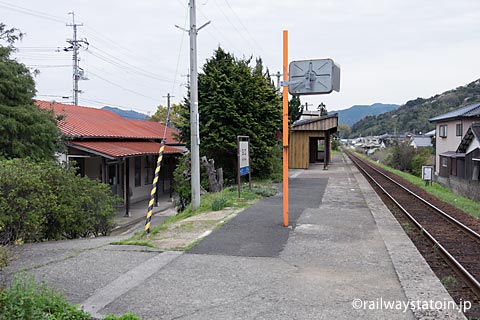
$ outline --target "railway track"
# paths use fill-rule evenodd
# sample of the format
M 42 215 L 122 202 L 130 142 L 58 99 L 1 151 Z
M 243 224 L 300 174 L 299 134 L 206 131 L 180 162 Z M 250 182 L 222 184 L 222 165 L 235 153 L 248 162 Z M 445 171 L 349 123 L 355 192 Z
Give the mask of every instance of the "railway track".
M 403 185 L 396 179 L 386 174 L 383 170 L 348 152 L 347 154 L 352 161 L 368 179 L 372 183 L 379 189 L 395 204 L 433 245 L 435 251 L 438 250 L 445 260 L 455 271 L 468 286 L 471 291 L 469 298 L 459 298 L 468 301 L 474 294 L 477 305 L 480 300 L 480 234 L 472 228 L 418 195 Z M 475 317 L 480 316 L 479 311 L 475 311 Z

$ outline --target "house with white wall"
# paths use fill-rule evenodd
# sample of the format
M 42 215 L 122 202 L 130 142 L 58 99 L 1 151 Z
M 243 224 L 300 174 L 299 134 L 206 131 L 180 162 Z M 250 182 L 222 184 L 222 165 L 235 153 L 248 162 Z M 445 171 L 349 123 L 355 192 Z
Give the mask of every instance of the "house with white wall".
M 438 175 L 447 173 L 444 171 L 448 164 L 451 152 L 455 153 L 464 135 L 474 122 L 480 122 L 480 103 L 475 103 L 429 119 L 430 122 L 435 123 L 436 129 L 436 156 L 435 173 Z
M 436 125 L 436 143 L 435 174 L 438 182 L 451 188 L 458 193 L 462 190 L 469 192 L 473 190 L 475 194 L 480 190 L 478 180 L 479 180 L 478 171 L 480 152 L 476 143 L 477 135 L 480 135 L 480 103 L 475 103 L 429 119 Z

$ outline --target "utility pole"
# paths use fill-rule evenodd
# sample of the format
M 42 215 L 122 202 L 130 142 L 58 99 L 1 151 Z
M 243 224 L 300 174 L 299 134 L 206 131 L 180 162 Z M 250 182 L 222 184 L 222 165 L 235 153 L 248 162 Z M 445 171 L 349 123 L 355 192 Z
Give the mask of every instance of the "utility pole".
M 75 12 L 69 12 L 72 16 L 72 24 L 66 24 L 66 26 L 73 26 L 73 39 L 68 39 L 67 41 L 71 46 L 67 48 L 64 48 L 64 51 L 73 51 L 73 100 L 72 102 L 74 105 L 78 105 L 78 94 L 82 92 L 78 88 L 78 80 L 88 80 L 84 75 L 83 69 L 79 67 L 79 60 L 80 62 L 79 53 L 79 49 L 82 45 L 82 43 L 89 45 L 86 39 L 77 40 L 77 26 L 83 26 L 83 22 L 79 24 L 75 23 Z
M 277 78 L 277 89 L 280 89 L 280 77 L 284 74 L 279 73 L 281 72 L 279 71 L 278 70 L 276 74 L 270 74 L 270 76 L 276 76 Z
M 170 93 L 167 93 L 167 95 L 162 97 L 166 97 L 167 99 L 167 110 L 165 122 L 166 127 L 169 127 L 170 125 L 170 108 L 171 110 L 170 98 L 174 97 L 175 96 L 171 96 Z
M 190 96 L 191 146 L 191 186 L 192 208 L 193 212 L 200 207 L 200 168 L 199 147 L 200 143 L 199 128 L 198 99 L 198 82 L 197 59 L 197 35 L 200 30 L 210 23 L 210 20 L 198 28 L 196 27 L 196 7 L 195 0 L 190 0 L 189 4 L 190 24 L 189 32 L 190 40 Z M 176 27 L 186 31 L 188 31 L 178 26 Z

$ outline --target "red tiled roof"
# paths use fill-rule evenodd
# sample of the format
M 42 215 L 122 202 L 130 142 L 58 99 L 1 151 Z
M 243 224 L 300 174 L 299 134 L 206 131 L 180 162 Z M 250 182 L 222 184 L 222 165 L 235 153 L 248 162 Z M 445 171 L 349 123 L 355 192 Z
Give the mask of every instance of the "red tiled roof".
M 113 158 L 134 156 L 139 155 L 143 155 L 158 154 L 160 146 L 160 143 L 145 141 L 138 142 L 136 141 L 75 141 L 68 144 L 75 148 Z M 165 146 L 164 154 L 184 153 L 182 149 L 169 146 Z
M 158 123 L 147 121 L 126 119 L 114 113 L 107 110 L 93 108 L 80 106 L 76 106 L 54 102 L 36 100 L 36 105 L 43 109 L 52 110 L 58 116 L 63 116 L 63 118 L 59 123 L 60 130 L 66 135 L 73 138 L 112 138 L 145 139 L 163 139 L 165 125 Z M 167 128 L 167 143 L 178 142 L 173 136 L 174 130 Z
M 136 120 L 132 120 L 129 120 L 137 124 L 138 125 L 155 132 L 160 132 L 162 138 L 165 131 L 165 125 L 162 124 L 154 121 Z M 180 134 L 175 130 L 167 127 L 166 132 L 166 136 L 165 136 L 167 144 L 178 143 L 178 138 L 174 137 Z

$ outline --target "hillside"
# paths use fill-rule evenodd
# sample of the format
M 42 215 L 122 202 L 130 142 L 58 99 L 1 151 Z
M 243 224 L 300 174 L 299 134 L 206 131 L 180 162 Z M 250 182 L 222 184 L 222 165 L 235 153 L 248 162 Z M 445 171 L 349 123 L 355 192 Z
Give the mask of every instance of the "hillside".
M 144 114 L 131 110 L 124 110 L 114 107 L 104 106 L 102 109 L 110 111 L 119 115 L 122 117 L 130 119 L 143 120 L 147 120 L 147 116 Z
M 434 129 L 435 127 L 428 119 L 448 112 L 469 104 L 480 101 L 480 79 L 463 86 L 459 87 L 434 96 L 427 99 L 419 98 L 409 101 L 395 110 L 390 112 L 375 116 L 368 116 L 352 126 L 352 137 L 371 135 L 378 135 L 386 133 L 401 132 L 424 133 Z
M 334 111 L 329 112 L 329 114 L 338 113 L 338 119 L 339 124 L 346 124 L 351 127 L 354 124 L 363 118 L 367 116 L 373 116 L 377 115 L 397 109 L 400 105 L 392 104 L 388 104 L 376 103 L 371 105 L 355 105 L 349 108 L 344 110 Z

